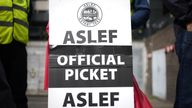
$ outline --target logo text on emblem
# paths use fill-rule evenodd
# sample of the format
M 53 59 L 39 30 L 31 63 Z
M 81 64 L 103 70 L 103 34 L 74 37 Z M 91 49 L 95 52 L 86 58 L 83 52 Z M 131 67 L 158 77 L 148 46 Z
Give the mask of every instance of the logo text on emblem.
M 93 27 L 99 24 L 102 18 L 102 11 L 100 7 L 96 4 L 91 2 L 87 2 L 89 3 L 86 3 L 82 5 L 81 6 L 78 11 L 77 15 L 79 22 L 83 25 L 87 27 Z

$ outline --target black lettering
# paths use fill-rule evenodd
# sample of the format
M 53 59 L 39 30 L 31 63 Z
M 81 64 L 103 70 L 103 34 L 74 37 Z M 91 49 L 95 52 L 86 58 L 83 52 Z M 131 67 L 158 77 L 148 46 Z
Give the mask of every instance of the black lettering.
M 77 40 L 77 43 L 82 44 L 80 43 L 85 43 L 86 39 L 85 36 L 81 35 L 86 33 L 85 32 L 85 31 L 82 30 L 77 32 L 77 37 L 82 40 Z
M 90 29 L 88 32 L 88 43 L 96 43 L 96 40 L 92 40 L 92 33 Z
M 117 30 L 109 30 L 109 43 L 113 43 L 113 38 L 117 38 L 117 35 L 114 35 L 114 33 L 117 33 Z
M 72 107 L 75 107 L 75 103 L 73 98 L 72 93 L 67 93 L 64 101 L 63 107 L 66 107 L 68 105 L 66 104 L 71 104 Z
M 106 30 L 99 30 L 98 33 L 98 42 L 107 42 L 107 40 L 102 39 L 107 37 L 106 36 L 106 35 L 103 34 L 106 33 Z
M 79 107 L 84 107 L 87 103 L 87 101 L 82 97 L 86 95 L 86 93 L 79 93 L 77 97 L 78 100 L 82 102 L 81 104 L 79 103 L 76 105 Z
M 68 41 L 74 44 L 75 42 L 71 31 L 67 31 L 65 35 L 65 36 L 63 44 L 67 44 Z
M 93 100 L 92 93 L 89 93 L 89 106 L 97 106 L 98 104 L 97 103 L 93 103 Z
M 114 106 L 114 102 L 116 101 L 119 101 L 119 98 L 114 96 L 119 96 L 119 93 L 118 92 L 114 92 L 110 94 L 111 96 L 110 95 L 111 99 L 111 106 Z
M 108 103 L 105 103 L 103 102 L 108 100 L 108 98 L 103 96 L 107 96 L 109 94 L 106 92 L 101 93 L 99 94 L 100 106 L 108 106 Z

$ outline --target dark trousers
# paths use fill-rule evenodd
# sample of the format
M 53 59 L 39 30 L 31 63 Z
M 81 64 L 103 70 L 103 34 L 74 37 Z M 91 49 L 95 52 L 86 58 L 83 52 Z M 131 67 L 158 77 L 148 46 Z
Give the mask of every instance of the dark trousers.
M 175 25 L 176 44 L 176 51 L 179 61 L 179 71 L 177 81 L 176 94 L 176 98 L 174 108 L 192 108 L 192 32 L 189 32 L 179 26 Z
M 3 108 L 27 108 L 27 98 L 25 92 L 26 94 L 27 82 L 27 55 L 25 46 L 26 45 L 21 43 L 14 41 L 10 44 L 6 45 L 0 45 L 0 107 Z

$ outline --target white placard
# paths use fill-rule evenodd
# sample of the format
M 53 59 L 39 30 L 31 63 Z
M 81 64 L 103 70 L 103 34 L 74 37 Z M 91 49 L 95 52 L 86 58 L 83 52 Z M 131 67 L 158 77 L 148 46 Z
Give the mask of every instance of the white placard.
M 134 108 L 134 102 L 133 91 L 133 87 L 112 88 L 108 87 L 110 88 L 49 88 L 48 108 Z M 78 105 L 80 106 L 82 107 L 78 107 Z
M 50 45 L 114 45 L 125 46 L 132 45 L 131 31 L 130 8 L 130 1 L 128 0 L 49 0 L 49 10 L 50 16 L 49 14 L 50 23 L 49 21 L 50 27 Z M 91 9 L 95 10 L 95 14 L 90 14 L 86 14 L 87 10 L 90 6 L 92 8 Z M 113 33 L 111 34 L 116 36 L 116 38 L 110 38 L 110 30 L 116 30 L 116 32 L 111 32 Z M 64 41 L 69 38 L 74 41 L 70 41 L 64 42 Z M 95 20 L 93 19 L 88 19 L 90 16 L 94 16 Z M 80 31 L 81 36 L 77 36 L 77 33 Z M 87 23 L 91 23 L 90 24 L 86 26 L 86 22 Z M 99 37 L 99 32 L 102 36 L 102 39 L 100 35 Z M 85 38 L 85 42 L 81 40 Z M 93 42 L 88 41 L 88 40 L 92 40 Z M 86 21 L 82 21 L 82 19 L 84 20 Z M 91 39 L 89 38 L 87 37 L 91 37 Z M 79 43 L 76 41 L 80 41 Z M 87 18 L 86 15 L 89 17 Z M 100 41 L 99 39 L 100 36 Z
M 49 0 L 49 29 L 50 33 L 49 44 L 58 47 L 50 51 L 49 85 L 48 100 L 49 101 L 48 106 L 50 108 L 120 108 L 134 108 L 134 97 L 132 81 L 132 40 L 131 29 L 130 0 Z M 68 75 L 71 76 L 75 74 L 76 78 L 79 76 L 84 79 L 72 80 L 72 78 L 66 80 L 64 79 L 66 70 L 71 70 Z M 66 62 L 68 56 L 69 58 L 70 65 L 64 65 L 58 64 L 58 59 L 59 55 L 63 55 L 61 62 Z M 89 61 L 81 67 L 80 61 Z M 89 80 L 88 75 L 94 76 L 94 79 Z M 76 54 L 80 58 L 76 62 Z M 116 68 L 111 71 L 111 67 Z M 102 78 L 97 78 L 98 75 Z M 84 55 L 87 58 L 83 58 Z

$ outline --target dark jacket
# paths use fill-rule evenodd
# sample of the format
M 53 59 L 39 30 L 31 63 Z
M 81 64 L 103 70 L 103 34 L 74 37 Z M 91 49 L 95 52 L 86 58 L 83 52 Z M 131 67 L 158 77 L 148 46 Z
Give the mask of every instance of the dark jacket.
M 29 11 L 28 18 L 29 23 L 31 23 L 32 19 L 32 10 L 33 12 L 32 0 L 30 0 L 30 7 Z
M 149 18 L 150 13 L 150 9 L 149 5 L 148 0 L 134 0 L 133 4 L 131 4 L 133 8 L 133 14 L 131 18 L 132 28 L 133 29 L 135 29 L 141 26 L 142 25 L 144 25 Z
M 174 15 L 175 19 L 175 23 L 183 27 L 186 27 L 186 24 L 190 22 L 192 22 L 192 0 L 163 0 L 164 4 L 169 11 Z

